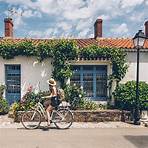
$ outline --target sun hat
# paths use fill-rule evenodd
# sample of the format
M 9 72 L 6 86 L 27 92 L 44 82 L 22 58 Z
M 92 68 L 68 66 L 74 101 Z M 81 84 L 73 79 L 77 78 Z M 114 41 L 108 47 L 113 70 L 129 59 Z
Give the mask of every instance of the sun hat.
M 47 83 L 52 86 L 55 86 L 56 85 L 56 81 L 52 78 L 51 77 L 48 81 L 47 79 Z

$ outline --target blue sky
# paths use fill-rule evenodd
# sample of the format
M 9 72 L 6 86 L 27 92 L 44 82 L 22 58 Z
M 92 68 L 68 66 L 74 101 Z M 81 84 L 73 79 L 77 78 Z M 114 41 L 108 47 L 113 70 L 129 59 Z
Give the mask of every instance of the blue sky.
M 8 9 L 12 8 L 14 13 L 12 17 L 14 21 L 14 36 L 17 38 L 21 37 L 36 38 L 87 38 L 93 37 L 93 32 L 94 28 L 93 27 L 94 23 L 97 18 L 103 18 L 103 37 L 132 37 L 140 29 L 144 30 L 144 22 L 148 20 L 148 0 L 0 0 L 0 36 L 3 36 L 4 32 L 4 24 L 3 22 L 4 18 L 8 16 Z

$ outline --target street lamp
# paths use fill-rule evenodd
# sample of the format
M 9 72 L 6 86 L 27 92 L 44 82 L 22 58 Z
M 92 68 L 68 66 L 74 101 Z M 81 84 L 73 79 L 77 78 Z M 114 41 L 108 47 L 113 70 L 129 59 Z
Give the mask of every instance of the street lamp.
M 138 33 L 137 32 L 133 39 L 134 46 L 137 50 L 137 69 L 136 84 L 136 94 L 135 103 L 134 118 L 134 123 L 135 125 L 139 125 L 141 123 L 139 122 L 140 118 L 139 103 L 139 52 L 141 48 L 143 48 L 145 40 L 146 40 L 146 37 L 142 31 L 143 30 L 139 30 Z

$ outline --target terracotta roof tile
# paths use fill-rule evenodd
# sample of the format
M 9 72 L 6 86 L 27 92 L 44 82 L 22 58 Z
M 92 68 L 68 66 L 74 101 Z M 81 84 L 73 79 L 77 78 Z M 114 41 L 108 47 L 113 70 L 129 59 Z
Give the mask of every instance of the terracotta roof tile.
M 79 47 L 85 47 L 91 45 L 97 45 L 101 47 L 113 47 L 122 48 L 126 50 L 133 51 L 134 51 L 134 47 L 133 42 L 131 38 L 100 38 L 96 39 L 92 38 L 87 38 L 89 39 L 68 39 L 71 40 L 75 40 Z M 53 40 L 60 40 L 58 39 L 34 39 L 24 38 L 20 39 L 22 38 L 16 39 L 18 38 L 14 39 L 16 38 L 11 39 L 5 38 L 1 38 L 0 41 L 0 43 L 7 42 L 11 42 L 16 43 L 24 41 L 31 41 L 35 44 L 37 45 L 38 44 L 41 42 L 45 42 Z M 148 48 L 148 39 L 147 39 L 144 45 L 144 48 L 147 52 Z
M 113 39 L 115 38 L 100 38 L 98 39 L 97 39 L 99 46 L 115 47 L 119 48 L 130 49 L 134 49 L 134 47 L 133 40 L 129 38 L 124 39 L 122 38 L 123 39 L 117 38 Z M 144 45 L 144 49 L 148 49 L 148 39 L 147 39 Z

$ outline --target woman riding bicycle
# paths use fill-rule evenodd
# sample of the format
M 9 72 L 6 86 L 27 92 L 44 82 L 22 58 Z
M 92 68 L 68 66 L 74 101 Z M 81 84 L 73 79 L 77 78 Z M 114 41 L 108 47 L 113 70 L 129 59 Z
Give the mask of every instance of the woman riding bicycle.
M 48 126 L 50 126 L 51 120 L 51 119 L 50 115 L 53 109 L 53 108 L 57 107 L 60 103 L 60 102 L 57 96 L 58 94 L 57 95 L 56 81 L 52 78 L 47 81 L 47 82 L 49 85 L 49 89 L 51 94 L 49 96 L 43 97 L 47 99 L 45 100 L 44 104 L 47 114 L 48 120 L 47 124 L 48 122 Z

